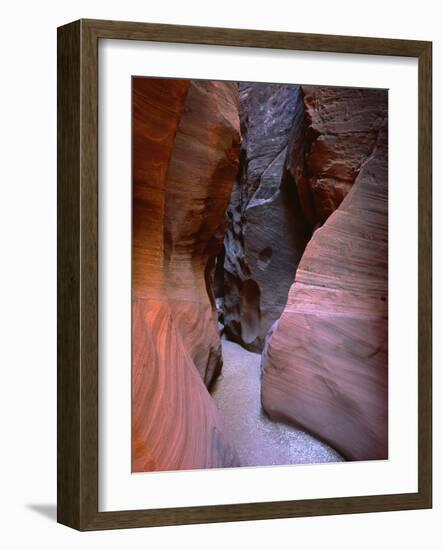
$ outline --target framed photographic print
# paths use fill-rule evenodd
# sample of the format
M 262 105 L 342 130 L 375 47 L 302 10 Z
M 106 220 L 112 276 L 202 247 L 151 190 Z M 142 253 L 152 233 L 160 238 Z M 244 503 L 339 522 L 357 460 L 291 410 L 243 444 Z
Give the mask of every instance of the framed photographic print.
M 431 329 L 431 65 L 431 42 L 86 20 L 80 20 L 58 28 L 58 522 L 86 530 L 428 508 L 432 506 Z

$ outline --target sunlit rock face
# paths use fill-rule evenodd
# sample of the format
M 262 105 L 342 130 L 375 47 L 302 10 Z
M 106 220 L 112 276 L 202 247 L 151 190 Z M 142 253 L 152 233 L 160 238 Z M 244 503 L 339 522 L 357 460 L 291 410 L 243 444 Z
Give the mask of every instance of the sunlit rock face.
M 306 223 L 299 204 L 296 186 L 289 171 L 289 164 L 296 170 L 302 171 L 303 161 L 304 104 L 300 86 L 273 84 L 240 84 L 240 114 L 242 130 L 241 166 L 228 209 L 228 226 L 225 242 L 224 275 L 224 288 L 219 292 L 223 297 L 223 312 L 225 332 L 228 338 L 237 342 L 250 351 L 261 351 L 266 334 L 274 321 L 279 317 L 286 303 L 289 288 L 294 279 L 295 270 L 310 234 L 310 228 Z
M 226 210 L 238 166 L 240 141 L 238 107 L 238 86 L 230 83 L 161 79 L 135 78 L 133 82 L 134 125 L 133 130 L 133 256 L 132 441 L 132 471 L 188 469 L 239 465 L 236 453 L 229 441 L 207 389 L 218 375 L 221 367 L 221 349 L 211 288 L 209 282 L 215 258 L 223 242 Z
M 387 95 L 378 99 L 378 109 L 371 109 L 363 101 L 355 112 L 355 128 L 359 145 L 366 142 L 358 132 L 360 127 L 368 128 L 368 119 L 378 126 L 373 144 L 366 152 L 354 184 L 340 206 L 314 234 L 303 255 L 283 313 L 269 336 L 263 358 L 262 405 L 271 418 L 289 421 L 301 426 L 330 444 L 346 457 L 355 460 L 386 459 L 388 455 L 388 214 Z M 318 118 L 329 132 L 338 131 L 346 122 L 346 109 L 338 111 L 336 124 L 330 119 L 326 102 L 326 108 L 318 107 Z M 326 174 L 332 165 L 329 154 L 324 156 L 316 174 Z M 341 164 L 340 175 L 348 173 Z M 336 162 L 335 175 L 340 164 Z M 347 167 L 355 166 L 350 160 Z

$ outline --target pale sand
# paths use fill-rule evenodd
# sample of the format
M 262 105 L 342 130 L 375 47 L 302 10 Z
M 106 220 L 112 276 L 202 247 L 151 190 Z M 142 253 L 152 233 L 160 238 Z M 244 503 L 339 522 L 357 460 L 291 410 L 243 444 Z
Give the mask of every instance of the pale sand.
M 243 466 L 254 466 L 340 462 L 344 459 L 329 446 L 295 427 L 279 422 L 272 421 L 262 410 L 260 399 L 260 354 L 249 352 L 236 343 L 222 340 L 223 364 L 222 375 L 218 380 L 212 394 L 227 429 L 235 446 Z

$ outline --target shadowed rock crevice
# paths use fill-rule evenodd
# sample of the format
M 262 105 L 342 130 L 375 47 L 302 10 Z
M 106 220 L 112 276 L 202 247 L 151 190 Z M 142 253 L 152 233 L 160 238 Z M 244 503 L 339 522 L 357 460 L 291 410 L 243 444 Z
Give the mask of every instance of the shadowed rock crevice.
M 269 328 L 282 312 L 287 299 L 287 294 L 294 277 L 296 267 L 310 235 L 310 229 L 305 220 L 299 204 L 297 187 L 291 179 L 288 168 L 288 152 L 294 150 L 299 153 L 303 137 L 304 111 L 303 100 L 300 86 L 271 84 L 240 84 L 240 115 L 242 134 L 242 142 L 239 171 L 228 209 L 228 224 L 225 240 L 223 315 L 225 333 L 228 338 L 243 345 L 248 350 L 261 351 Z M 253 281 L 255 291 L 253 308 L 249 299 L 244 299 L 245 294 L 249 295 Z M 300 153 L 297 162 L 303 163 L 303 154 Z
M 260 318 L 261 314 L 260 307 L 260 290 L 256 282 L 251 279 L 247 279 L 242 283 L 241 290 L 241 300 L 240 304 L 242 328 L 242 338 L 247 344 L 253 342 L 258 336 L 260 328 Z

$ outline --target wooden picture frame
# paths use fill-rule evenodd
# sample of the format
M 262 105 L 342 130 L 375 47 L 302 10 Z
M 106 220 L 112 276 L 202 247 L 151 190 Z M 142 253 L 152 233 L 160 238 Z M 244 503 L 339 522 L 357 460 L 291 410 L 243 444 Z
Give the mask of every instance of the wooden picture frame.
M 183 26 L 92 20 L 80 20 L 58 28 L 58 425 L 58 522 L 80 530 L 91 530 L 294 517 L 427 508 L 432 507 L 432 451 L 431 292 L 432 110 L 432 42 L 418 41 Z M 98 512 L 98 185 L 98 39 L 117 39 L 310 51 L 411 57 L 418 58 L 419 114 L 419 159 L 418 174 L 419 196 L 419 264 L 418 449 L 418 492 L 414 493 L 223 505 L 108 512 Z

